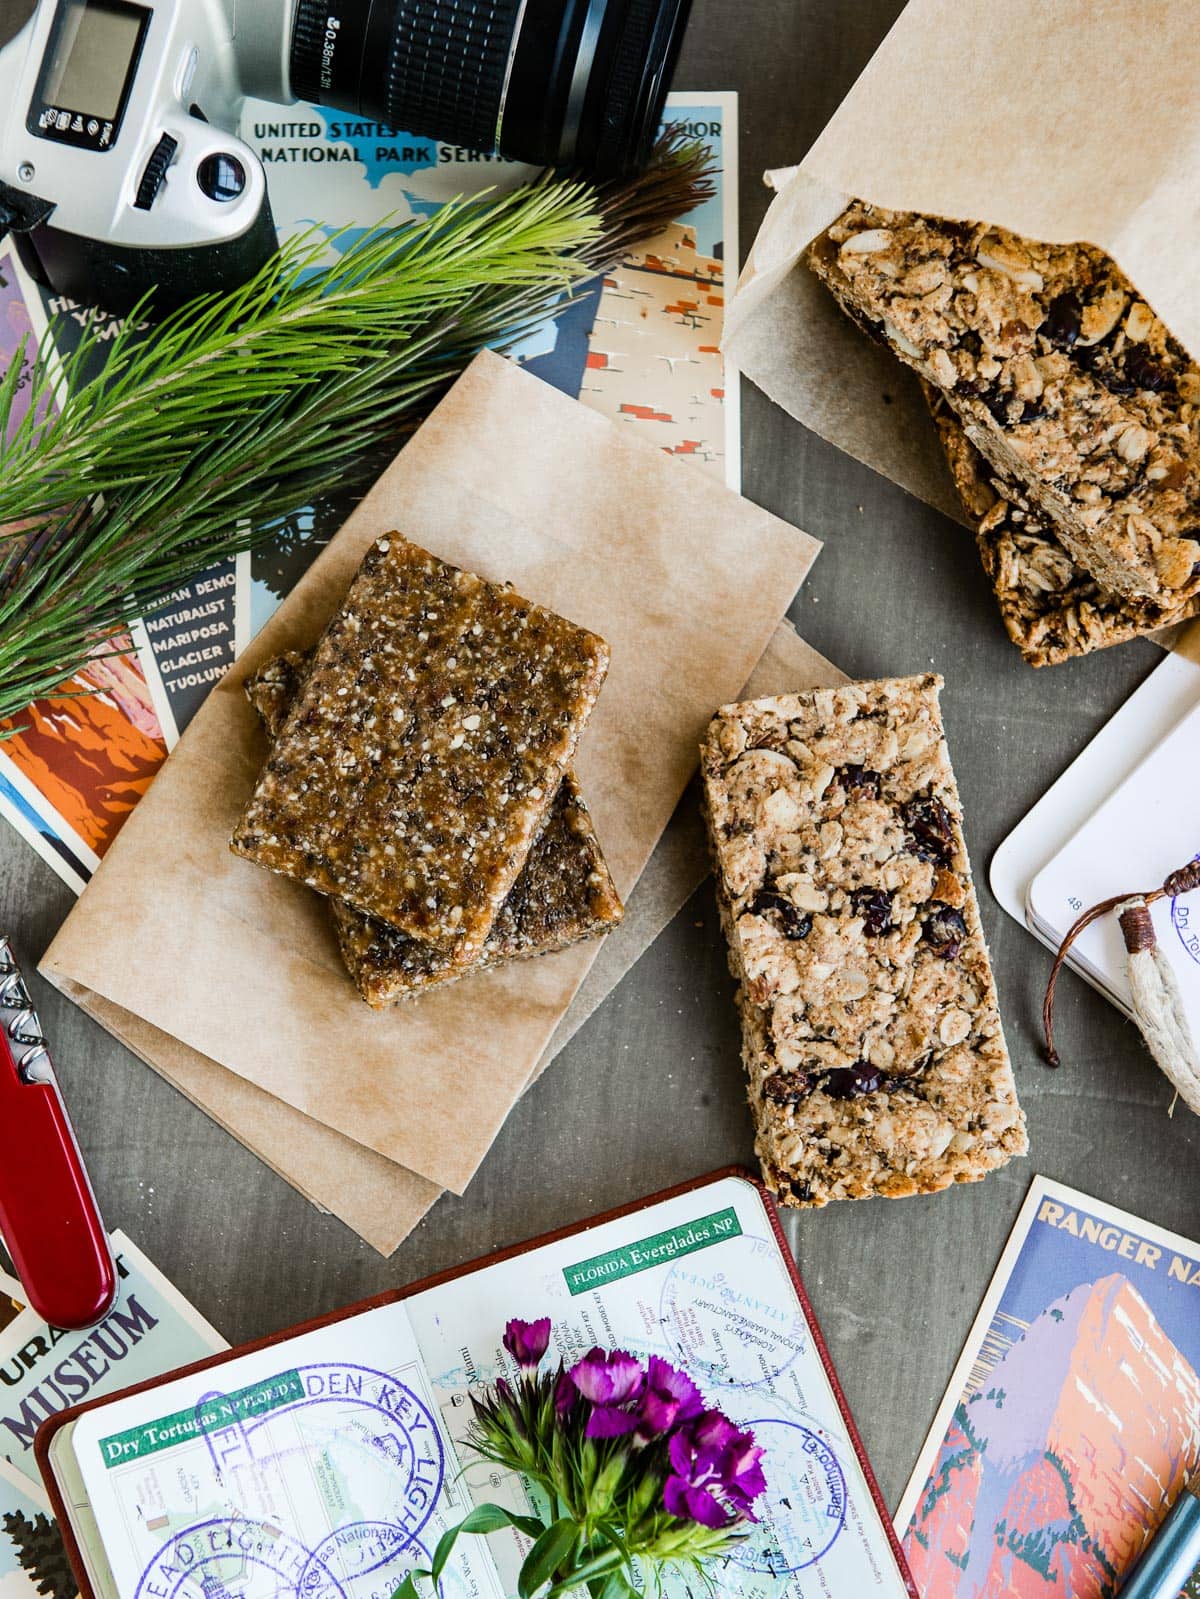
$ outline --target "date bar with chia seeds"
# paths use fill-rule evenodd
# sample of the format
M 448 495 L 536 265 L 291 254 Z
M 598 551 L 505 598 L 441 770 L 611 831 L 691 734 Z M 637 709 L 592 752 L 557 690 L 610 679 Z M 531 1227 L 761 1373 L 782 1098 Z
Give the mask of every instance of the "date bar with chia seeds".
M 1200 370 L 1109 257 L 1087 244 L 1041 244 L 981 223 L 954 222 L 855 202 L 811 245 L 806 259 L 849 315 L 946 396 L 972 443 L 1002 476 L 1020 485 L 1030 504 L 1051 521 L 1070 556 L 1106 590 L 1174 610 L 1200 592 Z
M 336 899 L 329 902 L 342 957 L 362 997 L 378 1009 L 495 965 L 547 953 L 610 930 L 623 916 L 623 908 L 600 847 L 590 815 L 571 770 L 566 771 L 543 830 L 532 847 L 526 865 L 500 909 L 474 967 L 455 966 L 448 950 L 421 941 Z M 278 733 L 310 667 L 311 657 L 295 651 L 269 661 L 246 681 L 245 691 L 271 738 Z
M 1200 596 L 1194 596 L 1179 607 L 1163 606 L 1151 600 L 1133 599 L 1105 589 L 1071 558 L 1049 518 L 1034 510 L 1019 485 L 995 472 L 969 441 L 960 421 L 940 391 L 922 383 L 959 497 L 974 527 L 981 560 L 996 595 L 1005 629 L 1028 663 L 1035 667 L 1056 664 L 1174 625 L 1200 613 Z
M 234 852 L 368 913 L 419 940 L 445 946 L 454 965 L 474 965 L 542 827 L 607 671 L 609 648 L 600 637 L 497 584 L 451 566 L 394 532 L 376 540 L 316 649 L 311 667 L 230 842 Z
M 702 746 L 702 781 L 720 905 L 743 1025 L 743 1052 L 760 1158 L 769 1189 L 786 1205 L 821 1206 L 832 1200 L 916 1195 L 981 1178 L 1028 1148 L 964 844 L 959 803 L 938 707 L 941 678 L 929 675 L 859 684 L 726 706 L 715 715 Z

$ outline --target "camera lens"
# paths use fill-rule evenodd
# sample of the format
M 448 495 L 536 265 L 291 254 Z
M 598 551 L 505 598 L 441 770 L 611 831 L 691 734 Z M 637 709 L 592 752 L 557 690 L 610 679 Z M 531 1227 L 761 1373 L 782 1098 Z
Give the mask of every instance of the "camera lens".
M 489 151 L 537 165 L 576 165 L 599 179 L 623 174 L 645 163 L 653 143 L 688 16 L 690 0 L 334 0 L 296 0 L 290 55 L 291 87 L 297 97 L 358 113 L 401 131 Z

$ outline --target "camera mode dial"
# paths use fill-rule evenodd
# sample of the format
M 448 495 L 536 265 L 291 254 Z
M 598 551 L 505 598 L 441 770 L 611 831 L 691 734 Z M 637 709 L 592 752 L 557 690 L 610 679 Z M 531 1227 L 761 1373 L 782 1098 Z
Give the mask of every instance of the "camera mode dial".
M 169 134 L 162 134 L 142 174 L 134 202 L 135 209 L 150 210 L 165 180 L 166 173 L 178 147 L 178 141 Z

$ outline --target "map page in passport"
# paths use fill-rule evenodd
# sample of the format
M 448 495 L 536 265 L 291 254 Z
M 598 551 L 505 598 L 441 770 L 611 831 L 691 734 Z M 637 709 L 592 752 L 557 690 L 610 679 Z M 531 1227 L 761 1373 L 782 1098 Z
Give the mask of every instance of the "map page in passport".
M 55 1440 L 54 1470 L 74 1507 L 85 1500 L 102 1532 L 85 1554 L 98 1599 L 386 1599 L 414 1565 L 426 1566 L 441 1534 L 481 1501 L 499 1502 L 524 1512 L 537 1509 L 524 1482 L 474 1460 L 463 1446 L 473 1390 L 515 1370 L 500 1341 L 508 1318 L 553 1318 L 551 1356 L 572 1364 L 595 1345 L 668 1358 L 693 1375 L 708 1402 L 753 1431 L 764 1448 L 768 1491 L 761 1525 L 710 1571 L 725 1599 L 817 1599 L 835 1594 L 900 1599 L 909 1591 L 759 1192 L 743 1178 L 726 1177 L 397 1301 L 89 1411 Z M 517 1531 L 461 1539 L 441 1585 L 445 1599 L 512 1599 L 528 1541 Z M 697 1578 L 673 1577 L 664 1584 L 665 1599 L 707 1599 L 712 1590 Z

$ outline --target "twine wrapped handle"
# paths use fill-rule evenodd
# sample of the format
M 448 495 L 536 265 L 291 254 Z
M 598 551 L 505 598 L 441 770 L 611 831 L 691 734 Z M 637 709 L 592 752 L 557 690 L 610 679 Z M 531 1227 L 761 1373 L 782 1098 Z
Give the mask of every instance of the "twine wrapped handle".
M 1200 858 L 1169 874 L 1160 887 L 1147 892 L 1112 896 L 1082 913 L 1063 938 L 1050 975 L 1043 1004 L 1047 1064 L 1056 1068 L 1061 1062 L 1053 1042 L 1053 1004 L 1058 978 L 1073 943 L 1097 919 L 1115 909 L 1129 959 L 1129 972 L 1135 1017 L 1160 1067 L 1190 1107 L 1200 1113 L 1200 1063 L 1187 1026 L 1182 995 L 1166 957 L 1159 952 L 1150 907 L 1163 898 L 1176 898 L 1200 887 Z

